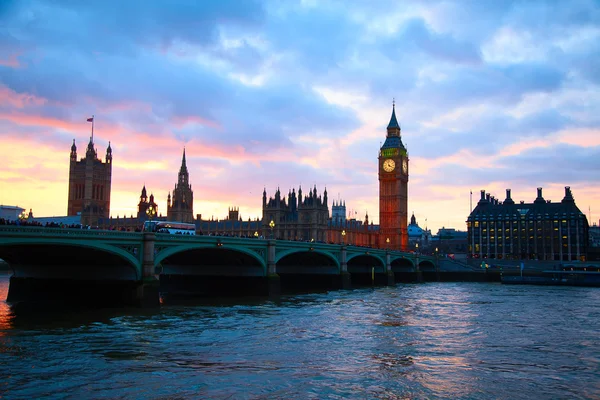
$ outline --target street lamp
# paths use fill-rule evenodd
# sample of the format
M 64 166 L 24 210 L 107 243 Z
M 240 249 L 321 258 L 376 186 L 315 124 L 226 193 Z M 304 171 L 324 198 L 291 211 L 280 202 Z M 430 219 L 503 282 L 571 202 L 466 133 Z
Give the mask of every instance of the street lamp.
M 419 247 L 419 243 L 417 243 L 415 244 L 416 250 L 416 269 L 418 272 L 419 268 L 419 253 L 418 249 Z
M 271 230 L 271 239 L 273 239 L 273 229 L 275 225 L 274 221 L 272 219 L 269 224 L 269 226 Z
M 386 242 L 388 250 L 389 250 L 389 245 L 390 241 L 389 236 L 387 239 L 386 237 Z
M 341 234 L 342 236 L 342 246 L 344 243 L 346 232 L 345 230 L 342 230 Z
M 18 217 L 21 223 L 25 221 L 28 217 L 28 216 L 25 210 L 23 210 L 21 214 L 20 213 Z
M 254 236 L 256 238 L 258 238 L 259 235 L 257 231 L 255 231 Z
M 151 205 L 147 208 L 146 213 L 148 217 L 149 221 L 152 221 L 152 219 L 156 214 L 156 210 L 153 205 Z

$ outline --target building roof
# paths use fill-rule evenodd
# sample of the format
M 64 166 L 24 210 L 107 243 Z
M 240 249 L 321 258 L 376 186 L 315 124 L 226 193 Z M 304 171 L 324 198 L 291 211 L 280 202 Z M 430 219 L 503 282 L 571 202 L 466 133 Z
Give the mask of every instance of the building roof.
M 397 120 L 395 113 L 395 103 L 393 106 L 393 109 L 390 121 L 387 127 L 388 129 L 395 128 L 400 129 L 400 126 Z

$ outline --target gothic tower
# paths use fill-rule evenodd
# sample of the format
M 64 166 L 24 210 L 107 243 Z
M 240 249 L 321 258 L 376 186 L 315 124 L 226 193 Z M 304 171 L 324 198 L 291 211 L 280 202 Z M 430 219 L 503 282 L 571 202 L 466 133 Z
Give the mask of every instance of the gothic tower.
M 194 222 L 193 213 L 193 193 L 191 185 L 189 183 L 189 175 L 186 163 L 185 149 L 184 148 L 182 162 L 178 177 L 178 181 L 175 186 L 173 192 L 169 195 L 167 203 L 167 219 L 170 221 L 193 223 Z
M 389 249 L 406 250 L 408 242 L 407 228 L 408 182 L 408 153 L 401 139 L 401 129 L 396 117 L 394 104 L 391 118 L 387 128 L 386 140 L 380 150 L 378 159 L 379 177 L 379 195 L 380 243 L 386 243 L 389 237 Z
M 81 224 L 93 226 L 97 226 L 100 218 L 109 218 L 110 208 L 111 181 L 112 171 L 112 150 L 109 142 L 106 153 L 105 162 L 98 158 L 96 148 L 95 150 L 92 133 L 86 152 L 86 156 L 77 162 L 77 149 L 74 138 L 71 146 L 69 176 L 68 206 L 67 215 L 70 216 L 81 215 Z

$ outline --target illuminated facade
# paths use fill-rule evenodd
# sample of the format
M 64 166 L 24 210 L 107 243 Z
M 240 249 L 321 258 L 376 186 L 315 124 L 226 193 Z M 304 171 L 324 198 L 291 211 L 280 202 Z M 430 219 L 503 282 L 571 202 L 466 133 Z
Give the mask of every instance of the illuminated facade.
M 190 223 L 194 223 L 193 208 L 193 193 L 191 185 L 189 182 L 189 175 L 186 162 L 185 148 L 183 152 L 182 162 L 178 176 L 178 181 L 175 185 L 173 192 L 168 194 L 167 205 L 167 220 L 172 221 Z
M 407 223 L 408 201 L 408 172 L 409 160 L 407 151 L 401 140 L 401 129 L 396 117 L 394 104 L 391 118 L 387 128 L 387 134 L 386 139 L 379 153 L 379 231 L 381 243 L 388 243 L 389 249 L 400 250 L 406 250 L 408 244 Z
M 97 152 L 94 147 L 93 139 L 92 135 L 88 144 L 85 157 L 77 162 L 77 149 L 74 138 L 71 148 L 70 159 L 68 205 L 67 216 L 72 216 L 81 215 L 81 224 L 93 226 L 97 226 L 99 219 L 108 218 L 110 213 L 111 178 L 112 176 L 112 150 L 110 144 L 108 145 L 104 164 L 97 156 Z
M 586 259 L 589 242 L 589 228 L 587 218 L 577 207 L 569 187 L 565 187 L 565 196 L 559 204 L 544 200 L 541 187 L 537 189 L 537 197 L 533 203 L 515 203 L 511 197 L 511 189 L 506 189 L 506 198 L 503 203 L 481 190 L 481 198 L 467 220 L 469 252 L 471 257 L 478 258 L 551 260 L 565 261 Z

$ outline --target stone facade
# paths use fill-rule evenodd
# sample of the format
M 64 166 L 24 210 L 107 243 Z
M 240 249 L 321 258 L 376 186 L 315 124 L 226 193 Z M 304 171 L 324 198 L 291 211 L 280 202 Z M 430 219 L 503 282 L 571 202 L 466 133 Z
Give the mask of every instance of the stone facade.
M 262 209 L 262 217 L 263 231 L 268 232 L 268 236 L 276 239 L 314 241 L 325 242 L 327 238 L 327 232 L 329 216 L 327 193 L 325 188 L 322 198 L 318 193 L 316 187 L 304 197 L 300 186 L 297 195 L 294 189 L 290 191 L 287 198 L 281 196 L 279 187 L 274 196 L 267 199 L 266 188 L 263 192 Z M 274 225 L 271 229 L 271 220 Z
M 92 133 L 86 152 L 86 156 L 77 162 L 77 149 L 74 138 L 71 148 L 70 159 L 68 205 L 67 216 L 72 216 L 81 215 L 81 225 L 97 226 L 100 218 L 108 218 L 110 213 L 110 204 L 112 169 L 112 150 L 109 142 L 104 163 L 97 156 L 97 152 L 94 146 Z

